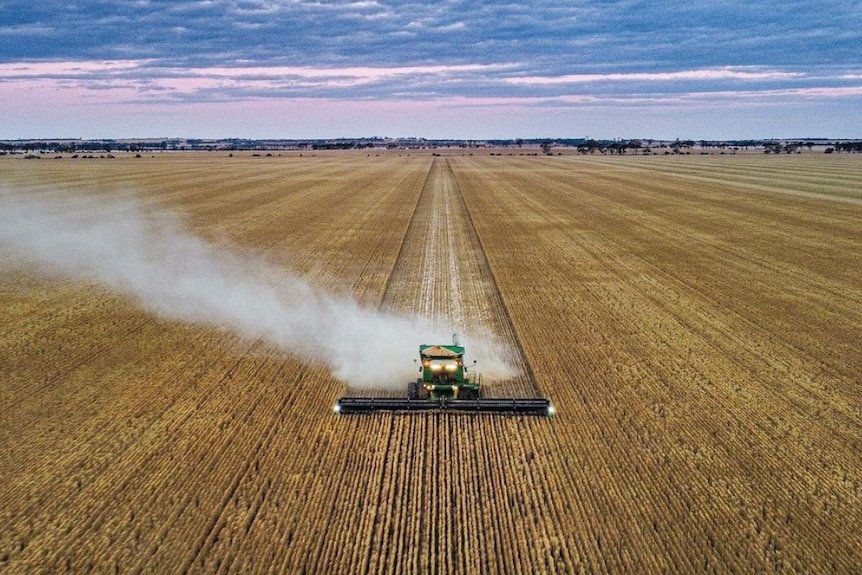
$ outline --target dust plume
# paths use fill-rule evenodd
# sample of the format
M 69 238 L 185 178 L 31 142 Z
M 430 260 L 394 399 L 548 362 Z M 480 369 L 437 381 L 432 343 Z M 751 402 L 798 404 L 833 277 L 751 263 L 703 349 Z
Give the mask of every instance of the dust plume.
M 187 230 L 177 216 L 147 211 L 131 194 L 108 200 L 45 189 L 14 190 L 0 187 L 0 262 L 12 266 L 33 265 L 44 273 L 99 283 L 133 298 L 139 305 L 165 318 L 228 329 L 248 339 L 262 339 L 289 353 L 327 364 L 335 377 L 355 388 L 406 389 L 406 382 L 417 376 L 413 361 L 420 343 L 450 343 L 451 333 L 435 327 L 446 322 L 394 314 L 360 306 L 353 298 L 318 289 L 303 279 L 239 249 L 211 244 Z M 507 363 L 504 348 L 495 342 L 460 334 L 471 358 L 478 359 L 483 372 L 500 378 L 514 376 L 515 370 Z

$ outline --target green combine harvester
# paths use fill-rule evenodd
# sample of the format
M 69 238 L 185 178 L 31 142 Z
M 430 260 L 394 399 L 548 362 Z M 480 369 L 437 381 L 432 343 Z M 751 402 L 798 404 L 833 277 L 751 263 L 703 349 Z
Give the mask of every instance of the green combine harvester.
M 345 397 L 339 398 L 334 408 L 337 413 L 350 414 L 384 411 L 397 412 L 420 411 L 449 411 L 502 413 L 546 416 L 554 414 L 549 399 L 535 398 L 483 398 L 481 374 L 470 372 L 463 359 L 465 348 L 458 345 L 457 337 L 453 337 L 453 345 L 419 345 L 419 368 L 423 376 L 408 384 L 407 398 L 391 398 Z

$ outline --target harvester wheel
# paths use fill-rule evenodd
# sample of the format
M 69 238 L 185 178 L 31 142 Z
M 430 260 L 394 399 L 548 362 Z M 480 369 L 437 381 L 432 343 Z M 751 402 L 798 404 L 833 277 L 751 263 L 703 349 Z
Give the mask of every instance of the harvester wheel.
M 416 383 L 417 395 L 417 399 L 427 400 L 430 396 L 429 392 L 425 389 L 423 381 L 420 377 Z
M 408 399 L 414 400 L 419 398 L 419 392 L 418 388 L 419 386 L 418 382 L 410 382 L 408 385 Z

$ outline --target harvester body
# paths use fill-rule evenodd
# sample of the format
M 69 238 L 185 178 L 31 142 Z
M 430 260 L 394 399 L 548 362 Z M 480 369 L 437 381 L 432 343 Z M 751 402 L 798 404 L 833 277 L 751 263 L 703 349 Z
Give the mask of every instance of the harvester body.
M 457 345 L 420 345 L 419 350 L 422 376 L 417 382 L 417 386 L 408 393 L 410 399 L 428 398 L 437 399 L 446 398 L 479 399 L 481 390 L 481 374 L 470 372 L 464 362 L 464 356 L 465 348 Z

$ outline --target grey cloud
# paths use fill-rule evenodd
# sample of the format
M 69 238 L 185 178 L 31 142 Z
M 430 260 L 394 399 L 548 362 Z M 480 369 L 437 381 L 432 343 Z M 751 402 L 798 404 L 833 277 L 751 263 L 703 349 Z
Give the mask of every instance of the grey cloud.
M 0 6 L 0 52 L 9 61 L 31 58 L 81 59 L 126 57 L 157 58 L 188 65 L 223 62 L 231 58 L 312 65 L 335 64 L 401 65 L 410 63 L 511 61 L 514 53 L 534 67 L 563 74 L 587 67 L 616 66 L 647 61 L 664 68 L 762 63 L 810 65 L 826 58 L 860 61 L 860 35 L 853 24 L 862 17 L 858 3 L 825 1 L 812 11 L 810 3 L 797 1 L 680 3 L 634 1 L 588 2 L 446 2 L 430 4 L 396 0 L 293 1 L 227 0 L 163 2 L 114 2 L 90 0 L 73 3 L 46 1 L 18 10 Z M 26 44 L 11 38 L 28 30 L 34 39 Z M 39 42 L 37 32 L 53 34 L 52 43 Z
M 806 73 L 807 79 L 858 70 L 862 55 L 862 38 L 856 23 L 862 20 L 860 3 L 825 0 L 812 9 L 810 2 L 795 0 L 751 2 L 728 0 L 704 3 L 633 0 L 598 1 L 540 0 L 521 2 L 449 1 L 430 3 L 401 0 L 219 0 L 166 2 L 89 0 L 74 2 L 43 1 L 13 8 L 9 2 L 0 5 L 0 61 L 133 59 L 148 61 L 138 69 L 110 72 L 108 80 L 126 80 L 145 92 L 189 100 L 237 97 L 387 98 L 419 93 L 447 96 L 568 96 L 591 93 L 653 93 L 656 83 L 606 81 L 583 85 L 513 86 L 502 81 L 511 76 L 556 76 L 573 74 L 687 70 L 733 66 L 760 66 Z M 161 78 L 186 78 L 188 69 L 221 66 L 393 67 L 426 64 L 514 64 L 503 69 L 485 69 L 455 74 L 406 74 L 352 86 L 276 77 L 267 86 L 249 79 L 249 85 L 207 86 L 188 91 L 173 91 L 157 84 Z M 663 91 L 757 89 L 777 86 L 776 82 L 745 82 L 729 79 L 702 84 L 677 82 L 661 86 Z M 107 80 L 93 71 L 92 82 Z M 72 81 L 88 81 L 80 75 Z

